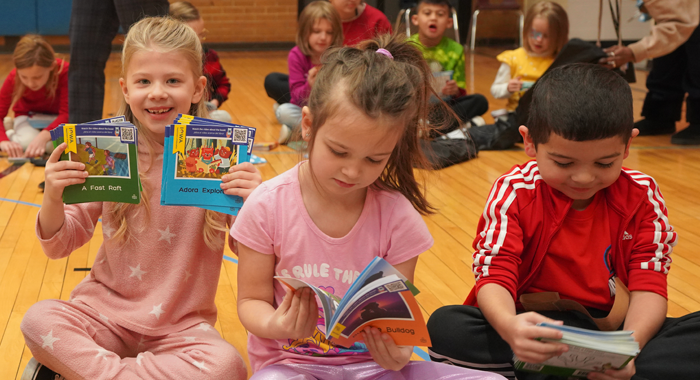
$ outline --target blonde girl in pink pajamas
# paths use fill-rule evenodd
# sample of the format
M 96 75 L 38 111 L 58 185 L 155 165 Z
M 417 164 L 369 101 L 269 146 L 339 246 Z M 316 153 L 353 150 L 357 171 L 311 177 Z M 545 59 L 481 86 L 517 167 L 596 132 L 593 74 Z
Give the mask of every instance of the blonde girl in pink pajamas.
M 246 367 L 237 350 L 222 338 L 214 328 L 217 312 L 214 300 L 217 288 L 228 224 L 233 224 L 233 217 L 194 207 L 166 207 L 160 205 L 162 160 L 165 125 L 171 124 L 179 112 L 207 117 L 203 96 L 207 80 L 202 75 L 201 46 L 195 32 L 184 24 L 165 18 L 147 18 L 132 26 L 124 42 L 120 83 L 124 96 L 123 113 L 139 130 L 139 166 L 143 188 L 142 201 L 140 205 L 100 202 L 64 205 L 60 199 L 67 185 L 82 183 L 87 175 L 84 163 L 57 160 L 66 146 L 59 146 L 46 165 L 46 189 L 36 227 L 38 237 L 47 256 L 52 259 L 63 258 L 89 241 L 96 229 L 104 238 L 90 273 L 73 291 L 69 300 L 46 300 L 38 302 L 27 311 L 21 326 L 27 344 L 35 358 L 25 370 L 25 375 L 52 379 L 59 374 L 69 379 L 246 379 Z M 232 167 L 232 172 L 222 178 L 221 187 L 225 193 L 245 197 L 261 182 L 261 176 L 251 164 Z M 101 228 L 96 228 L 101 217 Z

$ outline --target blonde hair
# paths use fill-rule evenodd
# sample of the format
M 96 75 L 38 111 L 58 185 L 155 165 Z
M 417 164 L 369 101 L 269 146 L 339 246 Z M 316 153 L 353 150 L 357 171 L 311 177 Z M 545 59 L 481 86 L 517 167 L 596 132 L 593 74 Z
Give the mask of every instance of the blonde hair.
M 298 22 L 298 29 L 296 39 L 296 44 L 304 55 L 308 56 L 312 55 L 313 51 L 309 44 L 309 37 L 317 20 L 321 19 L 325 19 L 330 22 L 333 32 L 333 37 L 330 46 L 343 46 L 343 40 L 342 23 L 338 13 L 331 3 L 324 1 L 314 1 L 306 6 L 300 14 Z
M 167 17 L 149 17 L 141 20 L 131 27 L 124 41 L 122 55 L 122 78 L 126 77 L 130 62 L 134 54 L 140 51 L 156 50 L 162 52 L 178 52 L 184 57 L 192 71 L 195 80 L 203 75 L 202 48 L 196 33 L 184 23 Z M 131 236 L 127 223 L 126 218 L 130 213 L 139 211 L 142 206 L 148 220 L 150 216 L 150 207 L 147 195 L 148 189 L 144 188 L 140 205 L 121 203 L 114 203 L 109 212 L 112 218 L 120 221 L 120 225 L 112 237 L 124 243 L 128 242 Z M 222 214 L 208 210 L 205 213 L 204 240 L 208 247 L 213 250 L 220 249 L 225 241 L 226 226 Z M 146 183 L 145 179 L 153 163 L 155 149 L 154 145 L 159 143 L 147 128 L 143 128 L 124 99 L 122 99 L 119 113 L 136 126 L 139 132 L 139 139 L 146 145 L 150 152 L 151 162 L 145 172 L 139 173 L 142 183 Z M 198 103 L 193 103 L 190 108 L 189 115 L 208 117 L 204 94 Z
M 523 47 L 526 51 L 531 52 L 528 36 L 531 30 L 534 19 L 539 16 L 547 19 L 549 26 L 549 37 L 553 44 L 553 54 L 555 57 L 568 41 L 569 25 L 568 17 L 566 12 L 562 6 L 556 3 L 548 1 L 543 1 L 533 5 L 527 12 L 524 22 L 523 37 Z
M 28 34 L 20 39 L 14 50 L 13 57 L 13 61 L 17 70 L 33 67 L 35 65 L 46 68 L 54 67 L 49 74 L 48 82 L 45 85 L 49 99 L 54 99 L 58 84 L 59 74 L 63 68 L 64 62 L 60 66 L 55 64 L 56 62 L 55 52 L 49 43 L 44 40 L 41 36 L 33 34 Z M 13 91 L 13 103 L 17 101 L 25 91 L 26 87 L 22 82 L 17 74 Z
M 180 21 L 187 23 L 188 22 L 199 20 L 201 17 L 199 12 L 197 8 L 193 6 L 190 2 L 184 1 L 178 1 L 170 4 L 169 9 L 169 15 L 173 18 Z

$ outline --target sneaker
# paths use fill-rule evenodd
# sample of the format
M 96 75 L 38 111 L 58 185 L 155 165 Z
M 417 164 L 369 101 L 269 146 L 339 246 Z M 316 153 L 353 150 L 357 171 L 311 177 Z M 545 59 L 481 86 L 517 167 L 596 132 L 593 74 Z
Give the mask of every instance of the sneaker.
M 35 358 L 31 358 L 26 367 L 20 379 L 21 380 L 66 380 L 66 378 L 55 372 L 51 370 L 47 367 L 38 362 Z
M 476 116 L 470 120 L 471 126 L 481 126 L 486 125 L 486 123 L 482 116 Z
M 653 121 L 645 118 L 634 123 L 634 127 L 639 130 L 639 136 L 649 136 L 671 134 L 675 132 L 675 121 Z
M 42 182 L 38 184 L 38 188 L 43 192 L 45 188 L 45 181 L 42 181 Z
M 690 124 L 687 128 L 680 131 L 676 133 L 671 136 L 671 143 L 677 145 L 700 145 L 700 124 Z
M 286 124 L 282 124 L 280 130 L 280 134 L 278 139 L 278 143 L 281 144 L 287 144 L 289 141 L 291 137 L 292 133 L 292 129 L 288 126 Z
M 276 114 L 276 112 L 280 104 L 276 102 L 273 105 L 273 110 Z

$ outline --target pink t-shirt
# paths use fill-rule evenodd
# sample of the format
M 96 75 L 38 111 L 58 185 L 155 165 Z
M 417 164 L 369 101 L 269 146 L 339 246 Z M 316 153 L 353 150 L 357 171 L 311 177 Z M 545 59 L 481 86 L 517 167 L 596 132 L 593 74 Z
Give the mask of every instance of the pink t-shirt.
M 406 198 L 399 193 L 369 189 L 361 216 L 350 232 L 342 238 L 332 238 L 323 233 L 312 221 L 303 203 L 298 176 L 298 168 L 303 162 L 281 175 L 263 183 L 250 195 L 231 229 L 231 235 L 241 243 L 261 253 L 276 255 L 275 274 L 283 276 L 291 276 L 303 279 L 340 297 L 345 294 L 352 282 L 372 259 L 378 255 L 394 265 L 402 263 L 429 249 L 433 243 L 433 239 L 420 215 Z M 336 346 L 324 339 L 318 327 L 312 336 L 302 339 L 276 340 L 259 338 L 249 333 L 248 352 L 253 372 L 271 364 L 294 363 L 340 365 L 373 360 L 363 343 L 356 343 L 350 348 Z M 275 306 L 281 303 L 286 291 L 279 281 L 274 281 Z M 322 327 L 324 323 L 320 310 L 318 326 Z

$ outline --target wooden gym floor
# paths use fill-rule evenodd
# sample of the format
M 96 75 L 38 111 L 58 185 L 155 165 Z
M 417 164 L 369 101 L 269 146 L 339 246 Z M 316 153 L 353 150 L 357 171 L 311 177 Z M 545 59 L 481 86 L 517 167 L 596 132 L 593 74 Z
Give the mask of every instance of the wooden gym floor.
M 0 285 L 0 379 L 18 379 L 31 354 L 25 345 L 19 327 L 25 311 L 37 301 L 50 298 L 68 299 L 70 292 L 89 272 L 73 270 L 91 266 L 102 240 L 101 228 L 97 228 L 93 240 L 64 260 L 49 261 L 43 253 L 34 232 L 36 214 L 43 195 L 36 186 L 43 180 L 43 168 L 27 164 L 14 168 L 5 158 L 0 158 Z M 435 240 L 434 247 L 420 256 L 415 275 L 416 284 L 421 291 L 418 298 L 426 319 L 435 310 L 444 305 L 461 304 L 474 283 L 471 267 L 471 247 L 477 223 L 493 181 L 512 166 L 528 159 L 519 146 L 509 151 L 481 152 L 478 158 L 434 173 L 430 179 L 429 198 L 440 209 L 437 214 L 424 218 Z M 670 145 L 669 136 L 636 138 L 625 165 L 653 176 L 658 182 L 667 202 L 670 220 L 681 238 L 673 254 L 673 265 L 668 278 L 669 292 L 668 315 L 674 317 L 700 310 L 700 206 L 698 191 L 700 187 L 700 146 L 682 147 Z M 267 97 L 262 85 L 265 75 L 274 71 L 287 72 L 286 52 L 221 52 L 220 56 L 233 88 L 229 100 L 221 107 L 232 115 L 234 122 L 257 128 L 257 141 L 275 141 L 279 130 L 272 108 L 273 101 Z M 216 327 L 246 358 L 246 332 L 240 323 L 236 311 L 237 275 L 234 255 L 227 249 L 226 255 L 232 260 L 223 260 L 217 298 L 219 317 Z M 505 100 L 492 99 L 489 89 L 500 63 L 493 58 L 498 51 L 484 50 L 467 59 L 468 91 L 487 95 L 491 110 L 504 108 Z M 285 146 L 269 152 L 255 152 L 269 162 L 258 166 L 264 179 L 269 179 L 292 167 L 299 159 L 299 154 Z M 112 116 L 117 110 L 121 94 L 118 84 L 120 68 L 119 54 L 114 54 L 107 63 L 104 117 Z M 635 114 L 638 119 L 646 92 L 644 72 L 637 71 L 638 82 L 632 85 Z M 0 55 L 0 77 L 4 78 L 12 68 L 11 55 Z M 418 348 L 415 360 L 425 356 L 425 351 Z M 493 121 L 488 112 L 484 117 L 488 123 Z

